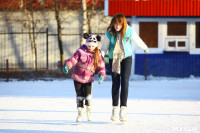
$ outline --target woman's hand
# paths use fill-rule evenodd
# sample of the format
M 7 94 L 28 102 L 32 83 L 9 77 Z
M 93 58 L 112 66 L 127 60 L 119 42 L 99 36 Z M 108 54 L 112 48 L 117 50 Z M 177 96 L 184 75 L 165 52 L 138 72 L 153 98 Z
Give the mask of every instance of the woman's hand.
M 143 51 L 145 52 L 143 53 L 148 54 L 149 53 L 149 49 L 147 49 Z

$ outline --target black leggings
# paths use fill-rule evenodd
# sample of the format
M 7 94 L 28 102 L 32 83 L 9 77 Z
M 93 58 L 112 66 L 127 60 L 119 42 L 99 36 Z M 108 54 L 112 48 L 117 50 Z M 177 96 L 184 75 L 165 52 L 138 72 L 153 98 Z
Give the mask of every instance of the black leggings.
M 92 97 L 91 93 L 92 89 L 92 84 L 91 82 L 87 83 L 81 83 L 74 80 L 74 83 L 76 94 L 77 107 L 83 107 L 84 105 L 84 99 L 85 101 L 85 105 L 90 106 L 91 104 Z
M 130 76 L 131 72 L 132 60 L 132 56 L 128 57 L 123 60 L 122 61 L 120 65 L 121 67 L 121 74 L 119 74 L 115 72 L 113 72 L 111 73 L 112 77 L 112 105 L 114 106 L 118 106 L 119 97 L 119 93 L 120 85 L 121 84 L 120 102 L 120 106 L 127 106 L 128 93 L 129 81 Z M 109 60 L 109 63 L 112 70 L 112 61 L 114 60 Z

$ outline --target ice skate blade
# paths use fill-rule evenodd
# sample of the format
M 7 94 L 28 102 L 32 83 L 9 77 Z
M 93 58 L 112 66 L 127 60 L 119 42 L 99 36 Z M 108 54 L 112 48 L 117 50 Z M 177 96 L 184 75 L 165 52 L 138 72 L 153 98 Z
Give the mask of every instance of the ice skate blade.
M 81 122 L 77 122 L 77 125 L 81 125 Z
M 114 119 L 110 118 L 112 122 L 113 121 L 116 121 L 118 119 Z
M 117 120 L 115 119 L 111 119 L 111 121 L 115 122 Z
M 82 121 L 80 120 L 76 120 L 77 123 L 80 123 Z

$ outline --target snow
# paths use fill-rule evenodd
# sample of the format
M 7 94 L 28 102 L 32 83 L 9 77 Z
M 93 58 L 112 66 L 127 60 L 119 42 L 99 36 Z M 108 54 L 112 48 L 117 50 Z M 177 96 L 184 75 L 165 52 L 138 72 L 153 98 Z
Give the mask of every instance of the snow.
M 84 118 L 82 123 L 78 124 L 75 122 L 77 114 L 76 105 L 75 92 L 73 82 L 71 79 L 67 79 L 48 81 L 21 81 L 13 80 L 10 82 L 0 82 L 0 133 L 78 133 L 92 133 L 96 132 L 101 133 L 101 132 L 112 133 L 130 133 L 128 132 L 140 133 L 196 133 L 200 132 L 200 79 L 194 77 L 183 79 L 156 78 L 150 77 L 146 81 L 141 78 L 138 78 L 130 81 L 129 88 L 129 93 L 127 113 L 127 123 L 122 123 L 119 121 L 115 122 L 111 122 L 110 118 L 112 109 L 111 90 L 111 82 L 109 77 L 100 85 L 95 81 L 93 85 L 93 100 L 92 111 L 93 121 L 87 122 L 84 109 Z

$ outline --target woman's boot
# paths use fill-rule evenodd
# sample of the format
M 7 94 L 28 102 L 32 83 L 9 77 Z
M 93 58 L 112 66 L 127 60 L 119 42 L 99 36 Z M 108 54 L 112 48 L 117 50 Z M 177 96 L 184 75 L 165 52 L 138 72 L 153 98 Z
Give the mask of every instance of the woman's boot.
M 121 106 L 120 113 L 120 121 L 124 122 L 125 120 L 126 122 L 126 106 Z
M 111 119 L 112 121 L 116 121 L 116 119 L 117 119 L 119 114 L 118 107 L 119 106 L 113 106 Z

